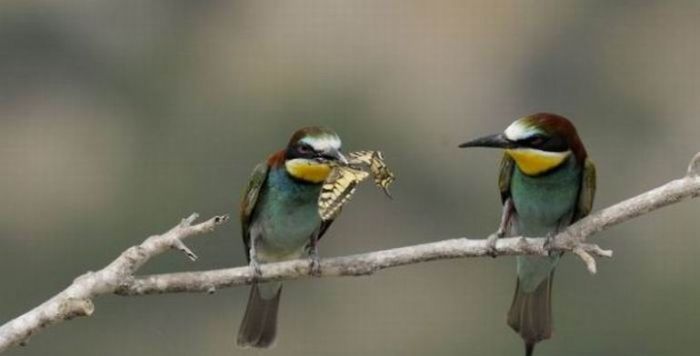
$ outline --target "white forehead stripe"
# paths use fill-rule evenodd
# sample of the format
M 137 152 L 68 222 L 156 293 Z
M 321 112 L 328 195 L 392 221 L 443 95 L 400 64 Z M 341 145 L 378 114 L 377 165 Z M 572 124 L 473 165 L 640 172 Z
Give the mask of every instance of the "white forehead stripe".
M 319 137 L 307 137 L 302 139 L 301 142 L 305 143 L 313 147 L 315 150 L 320 152 L 340 149 L 341 145 L 340 139 L 337 136 L 326 135 Z
M 521 120 L 517 120 L 510 125 L 504 132 L 506 138 L 512 141 L 517 141 L 531 136 L 533 132 L 524 125 Z

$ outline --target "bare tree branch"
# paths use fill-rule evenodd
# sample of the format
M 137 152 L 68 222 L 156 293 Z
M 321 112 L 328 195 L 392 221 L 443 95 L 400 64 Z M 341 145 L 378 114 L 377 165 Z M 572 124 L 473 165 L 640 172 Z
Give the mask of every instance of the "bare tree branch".
M 183 252 L 194 261 L 197 256 L 181 242 L 185 238 L 213 230 L 218 225 L 228 220 L 226 216 L 215 217 L 203 223 L 191 225 L 198 216 L 194 214 L 164 234 L 150 237 L 140 245 L 131 247 L 108 266 L 97 272 L 90 272 L 76 279 L 69 287 L 46 302 L 21 316 L 0 326 L 0 352 L 18 344 L 23 344 L 33 334 L 50 325 L 79 316 L 90 316 L 94 310 L 92 299 L 99 295 L 113 293 L 126 296 L 182 292 L 200 292 L 213 293 L 216 289 L 253 283 L 254 275 L 249 266 L 208 271 L 175 273 L 135 277 L 134 273 L 151 258 L 173 248 Z M 612 251 L 604 250 L 595 244 L 586 243 L 587 238 L 596 233 L 654 210 L 688 199 L 700 196 L 700 152 L 691 161 L 686 176 L 592 214 L 556 235 L 549 247 L 545 249 L 545 238 L 505 237 L 497 241 L 495 255 L 547 255 L 551 250 L 572 252 L 582 260 L 591 273 L 596 273 L 596 262 L 594 257 L 612 257 Z M 489 247 L 486 239 L 457 238 L 448 240 L 342 257 L 322 259 L 320 277 L 369 275 L 382 269 L 436 260 L 457 258 L 490 256 L 494 252 Z M 262 276 L 255 280 L 259 282 L 300 279 L 310 276 L 310 264 L 306 259 L 261 265 Z
M 217 226 L 227 221 L 228 216 L 218 216 L 199 224 L 191 225 L 198 218 L 197 213 L 192 215 L 164 234 L 150 237 L 141 244 L 128 249 L 106 267 L 96 272 L 89 272 L 75 279 L 71 285 L 61 292 L 37 307 L 15 319 L 8 322 L 0 327 L 0 353 L 15 345 L 25 344 L 32 335 L 51 325 L 80 316 L 90 316 L 94 311 L 93 298 L 99 295 L 114 293 L 119 286 L 126 280 L 132 277 L 136 271 L 153 257 L 173 248 L 183 250 L 191 259 L 194 254 L 182 243 L 183 239 L 211 231 Z
M 320 277 L 359 276 L 369 275 L 383 269 L 437 260 L 489 256 L 491 252 L 485 239 L 456 238 L 442 241 L 348 256 L 322 259 Z M 145 276 L 128 280 L 115 293 L 126 296 L 184 292 L 211 292 L 216 289 L 249 284 L 253 282 L 253 272 L 249 266 L 207 271 L 174 273 Z M 295 260 L 277 263 L 260 265 L 262 275 L 256 281 L 262 282 L 297 279 L 311 277 L 310 264 L 308 260 Z M 544 238 L 532 238 L 513 237 L 500 239 L 497 243 L 496 252 L 498 256 L 525 255 L 547 255 L 550 250 L 544 249 Z M 612 252 L 603 250 L 592 244 L 576 245 L 584 253 L 604 257 L 612 257 Z

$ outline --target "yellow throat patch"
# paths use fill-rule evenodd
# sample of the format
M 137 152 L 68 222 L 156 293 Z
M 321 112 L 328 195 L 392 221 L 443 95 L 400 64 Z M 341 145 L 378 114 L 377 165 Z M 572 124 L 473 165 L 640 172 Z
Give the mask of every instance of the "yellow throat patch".
M 560 165 L 571 153 L 570 151 L 562 152 L 549 152 L 527 148 L 520 148 L 516 149 L 507 149 L 506 153 L 514 159 L 519 169 L 527 175 L 537 175 L 543 173 Z
M 323 183 L 329 175 L 332 169 L 330 165 L 305 159 L 293 159 L 285 162 L 285 167 L 288 173 L 294 177 L 301 180 L 312 183 Z

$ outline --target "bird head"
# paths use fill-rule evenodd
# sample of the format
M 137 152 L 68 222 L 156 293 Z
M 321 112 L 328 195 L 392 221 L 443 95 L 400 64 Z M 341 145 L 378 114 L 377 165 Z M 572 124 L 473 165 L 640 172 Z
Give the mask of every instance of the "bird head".
M 285 151 L 285 168 L 290 175 L 300 180 L 311 183 L 321 183 L 327 178 L 331 171 L 334 164 L 348 164 L 347 160 L 341 152 L 341 141 L 338 135 L 332 129 L 317 127 L 307 127 L 296 131 L 292 136 Z
M 545 173 L 563 164 L 572 155 L 578 164 L 583 164 L 587 156 L 586 151 L 572 123 L 567 119 L 559 115 L 547 113 L 539 113 L 516 120 L 502 133 L 483 137 L 461 144 L 460 148 L 475 147 L 489 147 L 505 149 L 506 153 L 513 158 L 520 170 L 527 175 L 537 175 Z

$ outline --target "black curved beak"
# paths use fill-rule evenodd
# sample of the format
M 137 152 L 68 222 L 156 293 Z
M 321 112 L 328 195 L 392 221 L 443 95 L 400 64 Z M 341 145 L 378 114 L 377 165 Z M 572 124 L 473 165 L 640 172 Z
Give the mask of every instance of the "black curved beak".
M 348 165 L 349 163 L 346 157 L 338 150 L 334 149 L 332 150 L 324 153 L 320 155 L 317 159 L 320 161 L 332 161 L 340 163 L 342 165 Z
M 345 156 L 344 156 L 340 150 L 333 150 L 332 154 L 335 158 L 337 161 L 343 165 L 348 165 L 349 163 L 349 162 Z
M 472 140 L 459 145 L 460 148 L 477 147 L 502 148 L 505 149 L 517 147 L 517 144 L 507 139 L 504 134 L 496 134 L 483 137 Z

